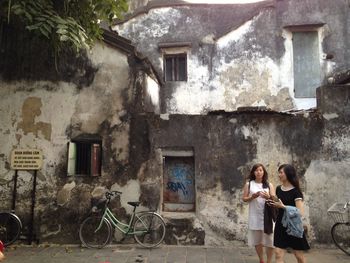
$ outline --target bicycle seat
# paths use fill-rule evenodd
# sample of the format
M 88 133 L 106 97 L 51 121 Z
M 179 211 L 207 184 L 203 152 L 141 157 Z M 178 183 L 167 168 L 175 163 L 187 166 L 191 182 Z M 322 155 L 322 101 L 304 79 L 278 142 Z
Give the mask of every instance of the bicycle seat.
M 139 206 L 140 202 L 128 202 L 128 204 L 135 207 Z

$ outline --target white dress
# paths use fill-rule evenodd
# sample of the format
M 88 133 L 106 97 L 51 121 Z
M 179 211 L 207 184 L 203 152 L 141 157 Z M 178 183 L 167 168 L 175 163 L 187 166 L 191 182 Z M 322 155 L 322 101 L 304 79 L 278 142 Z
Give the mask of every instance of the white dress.
M 267 247 L 273 247 L 273 234 L 268 235 L 264 233 L 264 211 L 265 199 L 259 196 L 249 202 L 249 206 L 248 233 L 248 246 L 255 246 L 261 244 Z M 269 192 L 269 188 L 263 188 L 263 183 L 256 183 L 255 180 L 251 180 L 249 188 L 249 183 L 248 181 L 249 192 L 249 196 L 260 191 Z

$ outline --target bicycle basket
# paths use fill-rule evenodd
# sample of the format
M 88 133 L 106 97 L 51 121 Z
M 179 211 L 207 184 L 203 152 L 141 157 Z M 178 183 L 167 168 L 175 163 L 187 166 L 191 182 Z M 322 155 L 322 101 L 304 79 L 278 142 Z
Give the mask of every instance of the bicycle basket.
M 335 223 L 347 223 L 349 220 L 349 207 L 346 207 L 344 210 L 345 203 L 334 203 L 327 211 L 328 215 L 332 218 Z
M 92 207 L 91 211 L 94 213 L 98 213 L 102 212 L 105 207 L 105 205 L 107 201 L 108 200 L 102 199 L 98 199 L 100 200 L 93 200 L 92 203 Z

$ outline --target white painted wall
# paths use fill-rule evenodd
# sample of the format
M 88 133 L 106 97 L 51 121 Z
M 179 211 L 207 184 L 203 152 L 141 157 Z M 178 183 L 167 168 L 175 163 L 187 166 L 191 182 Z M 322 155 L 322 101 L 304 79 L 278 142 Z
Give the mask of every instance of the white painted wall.
M 115 49 L 97 44 L 89 55 L 93 65 L 98 68 L 94 79 L 91 85 L 87 87 L 78 88 L 74 84 L 65 82 L 35 81 L 20 81 L 8 82 L 0 81 L 0 117 L 1 121 L 0 134 L 0 181 L 5 183 L 0 185 L 0 190 L 3 194 L 0 199 L 3 209 L 10 208 L 12 185 L 11 181 L 15 172 L 9 168 L 10 152 L 16 148 L 37 148 L 43 151 L 43 166 L 38 175 L 37 198 L 40 198 L 40 192 L 44 191 L 46 198 L 54 200 L 61 189 L 57 189 L 57 182 L 67 174 L 56 174 L 58 167 L 66 162 L 67 144 L 71 138 L 82 133 L 100 133 L 102 122 L 110 122 L 111 149 L 117 154 L 115 158 L 121 162 L 126 162 L 129 154 L 129 125 L 119 119 L 125 115 L 123 96 L 124 91 L 129 89 L 129 66 L 126 55 Z M 32 174 L 22 171 L 19 178 L 18 193 L 30 192 L 32 188 Z M 62 195 L 60 200 L 66 200 L 66 191 L 70 192 L 74 187 L 65 187 L 68 185 L 62 187 Z M 19 200 L 19 209 L 26 204 L 28 200 Z M 38 204 L 37 212 L 46 207 Z M 24 106 L 31 102 L 30 106 Z M 23 211 L 29 210 L 24 207 Z M 32 120 L 31 124 L 28 120 Z
M 214 110 L 233 111 L 242 106 L 265 106 L 274 110 L 281 111 L 308 109 L 316 107 L 316 98 L 299 99 L 294 97 L 292 33 L 284 29 L 281 36 L 284 40 L 285 53 L 280 60 L 276 60 L 257 51 L 252 50 L 259 50 L 259 42 L 258 38 L 251 50 L 245 50 L 230 61 L 226 61 L 223 55 L 228 50 L 239 50 L 240 45 L 255 37 L 252 33 L 257 26 L 267 21 L 274 25 L 273 11 L 265 9 L 236 29 L 217 39 L 209 32 L 202 40 L 196 39 L 204 44 L 214 44 L 217 56 L 213 57 L 215 73 L 212 77 L 208 65 L 203 63 L 202 58 L 192 50 L 188 50 L 188 82 L 178 82 L 169 98 L 165 101 L 167 114 L 202 114 Z M 160 70 L 162 70 L 162 55 L 158 51 L 158 43 L 165 41 L 176 42 L 172 36 L 177 32 L 170 32 L 171 28 L 182 20 L 188 19 L 191 30 L 198 27 L 198 31 L 205 30 L 205 25 L 199 23 L 196 17 L 185 17 L 183 12 L 191 7 L 168 7 L 152 9 L 146 14 L 139 15 L 124 23 L 116 26 L 113 29 L 123 36 L 131 39 L 136 46 L 138 50 L 151 57 Z M 328 24 L 318 30 L 320 42 L 320 64 L 324 75 L 330 74 L 336 66 L 335 62 L 324 60 L 324 52 L 322 48 L 322 43 L 325 37 L 330 35 Z M 179 39 L 188 32 L 179 32 Z M 316 17 L 322 14 L 312 14 Z M 267 47 L 261 46 L 261 50 Z

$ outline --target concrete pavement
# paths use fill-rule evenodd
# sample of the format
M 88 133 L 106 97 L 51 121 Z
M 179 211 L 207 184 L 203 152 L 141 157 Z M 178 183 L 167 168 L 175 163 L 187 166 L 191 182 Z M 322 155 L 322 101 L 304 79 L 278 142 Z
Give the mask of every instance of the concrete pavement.
M 136 245 L 114 245 L 101 249 L 92 249 L 82 248 L 78 246 L 60 245 L 52 245 L 26 246 L 22 245 L 9 247 L 5 252 L 6 258 L 5 262 L 10 263 L 108 263 L 129 263 L 133 262 L 152 263 L 257 263 L 259 262 L 254 250 L 251 248 L 238 246 L 232 247 L 217 247 L 195 246 L 169 246 L 163 245 L 154 249 L 144 249 Z M 336 249 L 316 248 L 318 249 L 311 249 L 306 255 L 308 263 L 350 263 L 350 257 Z M 296 262 L 292 254 L 286 254 L 286 263 Z

